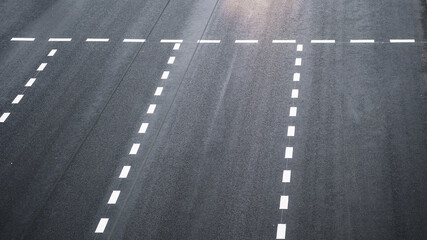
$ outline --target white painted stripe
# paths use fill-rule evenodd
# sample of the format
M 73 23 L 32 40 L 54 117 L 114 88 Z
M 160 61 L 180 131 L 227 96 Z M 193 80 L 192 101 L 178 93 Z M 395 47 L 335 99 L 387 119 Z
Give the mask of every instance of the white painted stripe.
M 131 151 L 130 149 L 129 155 L 136 155 L 139 149 L 140 145 L 139 143 L 134 143 L 132 146 Z
M 174 64 L 175 58 L 176 57 L 172 56 L 168 59 L 168 64 Z
M 295 66 L 301 66 L 302 62 L 302 59 L 300 58 L 296 58 L 295 62 Z
M 335 40 L 311 40 L 311 43 L 335 43 Z
M 178 43 L 176 43 L 173 48 L 173 50 L 179 50 L 180 46 L 180 44 Z
M 16 37 L 13 38 L 9 41 L 33 41 L 36 39 L 34 38 L 14 38 Z
M 150 104 L 148 110 L 147 109 L 147 114 L 153 114 L 156 108 L 156 104 Z
M 299 90 L 297 89 L 292 89 L 291 98 L 298 98 L 299 92 Z
M 390 39 L 390 43 L 414 43 L 415 41 L 415 39 Z
M 161 77 L 161 79 L 168 79 L 169 73 L 171 72 L 167 71 L 164 71 Z
M 290 112 L 289 116 L 294 117 L 297 115 L 297 107 L 290 107 Z
M 291 170 L 284 170 L 283 173 L 282 182 L 285 183 L 290 183 L 291 177 Z
M 302 44 L 298 44 L 297 47 L 297 51 L 303 51 L 303 45 Z
M 4 112 L 0 118 L 0 123 L 1 123 L 5 122 L 8 117 L 9 117 L 10 113 L 9 112 L 5 112 L 5 114 Z
M 120 172 L 119 178 L 127 178 L 129 172 L 131 168 L 131 166 L 124 166 L 121 171 L 121 174 Z
M 103 233 L 109 220 L 109 218 L 101 218 L 99 222 L 95 231 L 95 233 Z
M 293 81 L 300 81 L 300 73 L 294 73 L 293 77 Z
M 258 43 L 258 40 L 235 40 L 235 43 Z
M 48 56 L 50 57 L 55 55 L 57 51 L 57 49 L 53 49 L 49 52 Z
M 37 69 L 37 71 L 43 71 L 47 65 L 47 63 L 42 63 Z
M 146 133 L 146 131 L 148 127 L 149 123 L 142 123 L 141 125 L 138 133 Z
M 142 43 L 146 41 L 146 39 L 124 39 L 123 42 L 134 43 L 141 43 L 142 41 Z
M 220 43 L 220 40 L 198 40 L 197 43 Z
M 353 39 L 355 40 L 350 40 L 350 43 L 374 43 L 375 41 L 376 40 L 368 39 Z
M 26 84 L 25 87 L 31 87 L 35 81 L 37 79 L 35 78 L 30 78 Z
M 163 43 L 181 43 L 184 41 L 180 39 L 161 39 L 160 42 Z
M 292 158 L 293 156 L 293 147 L 286 147 L 285 152 L 285 158 Z
M 272 40 L 272 43 L 296 43 L 296 40 Z
M 277 229 L 276 239 L 285 239 L 286 235 L 286 224 L 278 224 Z
M 157 88 L 154 94 L 156 96 L 160 96 L 163 90 L 163 87 L 157 87 Z
M 108 204 L 116 204 L 117 201 L 120 194 L 120 191 L 118 190 L 114 190 L 111 195 L 109 199 Z
M 52 42 L 68 42 L 72 41 L 72 38 L 49 38 L 49 40 L 47 41 Z
M 87 37 L 86 42 L 109 42 L 109 39 L 107 38 L 88 38 Z
M 279 208 L 282 209 L 288 209 L 289 196 L 284 196 L 282 195 L 280 199 L 280 204 Z
M 287 135 L 288 136 L 295 136 L 295 126 L 288 126 Z
M 12 102 L 12 104 L 18 104 L 20 102 L 24 95 L 20 94 L 19 95 L 18 94 Z

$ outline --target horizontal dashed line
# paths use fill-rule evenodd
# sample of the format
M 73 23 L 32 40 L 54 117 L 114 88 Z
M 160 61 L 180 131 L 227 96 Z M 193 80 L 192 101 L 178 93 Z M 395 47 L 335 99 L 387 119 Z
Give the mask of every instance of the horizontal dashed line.
M 296 40 L 272 40 L 272 43 L 296 43 Z
M 6 121 L 10 114 L 10 112 L 6 112 L 2 114 L 0 118 L 0 123 L 4 123 Z
M 258 43 L 258 40 L 235 40 L 235 43 L 248 43 L 249 44 L 254 43 Z
M 161 39 L 160 42 L 163 43 L 181 43 L 184 41 L 181 39 Z
M 119 178 L 127 178 L 128 175 L 131 168 L 131 166 L 124 166 L 121 171 L 120 176 L 119 174 Z
M 311 40 L 311 43 L 335 43 L 335 40 Z
M 109 39 L 107 38 L 88 38 L 87 37 L 86 42 L 109 42 Z
M 198 40 L 197 43 L 219 43 L 222 41 L 220 40 Z
M 110 218 L 101 218 L 99 222 L 95 231 L 95 233 L 103 233 L 108 223 L 109 219 Z
M 350 43 L 375 43 L 375 40 L 369 39 L 353 39 L 355 40 L 350 40 Z
M 415 41 L 415 39 L 390 39 L 390 43 L 414 43 Z
M 146 41 L 146 39 L 124 39 L 123 42 L 132 43 L 142 43 Z
M 72 38 L 49 38 L 49 40 L 47 41 L 52 42 L 68 42 L 72 41 Z
M 15 37 L 10 40 L 12 41 L 26 41 L 30 42 L 35 41 L 35 38 L 19 38 Z

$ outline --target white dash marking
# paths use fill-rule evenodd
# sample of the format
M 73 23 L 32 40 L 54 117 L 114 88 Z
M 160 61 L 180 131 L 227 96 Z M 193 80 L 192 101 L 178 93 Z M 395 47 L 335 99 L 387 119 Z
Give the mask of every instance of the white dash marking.
M 299 90 L 297 89 L 292 89 L 291 98 L 298 98 L 299 92 Z
M 150 104 L 148 110 L 147 109 L 147 114 L 153 114 L 156 108 L 156 104 Z
M 280 204 L 279 208 L 282 209 L 288 209 L 289 196 L 284 196 L 282 195 L 280 199 Z
M 114 190 L 111 195 L 108 201 L 108 204 L 116 204 L 117 201 L 120 194 L 120 191 L 118 190 Z
M 289 116 L 294 117 L 297 115 L 297 107 L 290 107 L 290 111 Z
M 49 40 L 47 41 L 52 42 L 68 42 L 72 41 L 72 38 L 49 38 Z
M 350 43 L 375 43 L 375 40 L 369 39 L 354 39 L 350 40 Z
M 86 42 L 109 42 L 109 39 L 107 38 L 88 38 L 87 37 Z
M 390 39 L 390 43 L 414 43 L 415 41 L 415 39 Z
M 101 218 L 99 222 L 95 231 L 95 233 L 103 233 L 109 220 L 109 218 Z
M 258 43 L 258 40 L 235 40 L 235 43 Z
M 294 73 L 293 77 L 293 81 L 300 81 L 300 73 Z
M 311 40 L 311 43 L 335 43 L 335 40 Z
M 131 168 L 131 166 L 123 166 L 123 167 L 119 176 L 119 178 L 127 178 L 129 172 Z
M 157 87 L 157 88 L 154 94 L 156 96 L 160 96 L 163 90 L 163 87 Z
M 175 44 L 174 45 L 173 50 L 179 50 L 180 46 L 180 45 L 181 44 L 177 43 Z
M 220 40 L 198 40 L 197 43 L 220 43 Z
M 295 126 L 288 126 L 287 135 L 288 136 L 295 136 Z
M 298 44 L 297 47 L 297 51 L 303 51 L 303 44 Z
M 145 39 L 124 39 L 123 42 L 134 43 L 143 43 L 147 40 Z
M 286 235 L 286 224 L 278 224 L 277 229 L 276 239 L 285 239 Z
M 138 132 L 139 133 L 146 133 L 146 131 L 149 125 L 149 123 L 142 123 Z
M 131 151 L 130 149 L 129 155 L 136 155 L 139 149 L 140 145 L 139 143 L 134 143 L 132 146 Z
M 283 173 L 282 182 L 285 183 L 290 183 L 291 177 L 291 170 L 284 170 Z
M 24 95 L 20 94 L 19 95 L 18 94 L 12 102 L 12 104 L 18 104 L 20 102 Z
M 51 57 L 55 55 L 57 51 L 57 49 L 53 49 L 49 52 L 48 56 Z
M 47 65 L 47 63 L 42 63 L 37 69 L 37 71 L 43 71 Z
M 161 79 L 168 79 L 169 73 L 171 72 L 167 71 L 164 71 L 161 77 Z
M 26 41 L 31 42 L 35 40 L 35 38 L 15 38 L 15 37 L 10 40 L 12 41 Z
M 296 58 L 295 62 L 295 66 L 301 66 L 302 62 L 302 59 L 300 58 Z
M 161 39 L 160 42 L 163 43 L 181 43 L 184 41 L 181 39 Z
M 174 64 L 175 58 L 176 57 L 172 56 L 168 59 L 168 64 Z
M 6 112 L 2 114 L 0 118 L 0 123 L 4 123 L 9 116 L 11 114 L 8 112 Z
M 293 157 L 293 147 L 286 147 L 285 152 L 285 158 L 289 159 Z
M 272 40 L 272 43 L 296 43 L 296 40 Z
M 25 87 L 31 87 L 35 81 L 37 79 L 35 78 L 30 78 L 26 84 L 25 83 Z

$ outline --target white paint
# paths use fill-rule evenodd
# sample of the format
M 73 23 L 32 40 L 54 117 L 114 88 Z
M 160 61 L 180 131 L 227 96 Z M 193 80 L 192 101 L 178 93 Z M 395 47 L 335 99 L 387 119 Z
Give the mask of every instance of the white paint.
M 295 126 L 288 126 L 287 135 L 288 136 L 295 136 Z
M 52 42 L 68 42 L 72 41 L 72 38 L 49 38 L 49 40 L 47 41 Z
M 284 196 L 282 195 L 280 199 L 280 204 L 279 208 L 282 209 L 288 209 L 289 196 Z
M 290 183 L 291 177 L 291 170 L 284 170 L 283 173 L 282 182 L 285 183 Z
M 149 123 L 142 123 L 138 132 L 139 133 L 146 133 L 146 131 L 149 125 Z
M 415 39 L 390 39 L 390 43 L 414 43 L 415 41 Z
M 272 40 L 272 43 L 296 43 L 296 40 Z
M 0 118 L 0 123 L 1 123 L 5 122 L 8 117 L 9 117 L 10 113 L 9 112 L 5 112 L 5 114 L 4 112 Z
M 101 218 L 99 222 L 95 231 L 95 233 L 103 233 L 109 220 L 109 218 Z
M 258 40 L 235 40 L 235 43 L 258 43 Z
M 297 107 L 290 107 L 290 112 L 289 116 L 294 117 L 297 115 Z
M 311 40 L 311 43 L 335 43 L 335 40 Z
M 9 41 L 30 41 L 31 42 L 35 40 L 35 38 L 14 38 L 16 37 L 13 38 Z
M 136 155 L 139 149 L 140 145 L 139 143 L 134 143 L 132 146 L 131 151 L 130 149 L 129 155 Z
M 147 114 L 153 114 L 156 108 L 156 104 L 150 104 L 148 110 L 147 109 Z
M 181 43 L 184 41 L 180 39 L 161 39 L 160 42 L 163 43 Z
M 297 47 L 297 51 L 303 51 L 303 45 L 302 44 L 298 44 Z
M 26 84 L 25 83 L 25 87 L 31 87 L 35 81 L 37 79 L 35 78 L 30 78 Z
M 285 158 L 289 159 L 293 157 L 293 147 L 286 147 L 285 152 Z
M 300 73 L 294 73 L 293 77 L 293 81 L 300 81 Z
M 146 39 L 124 39 L 123 42 L 134 43 L 142 43 L 146 41 Z
M 55 55 L 57 51 L 57 49 L 53 49 L 49 52 L 48 56 L 51 57 Z
M 292 89 L 291 98 L 298 98 L 299 92 L 299 90 L 297 89 Z
M 286 235 L 286 224 L 278 224 L 277 229 L 276 239 L 285 239 Z
M 176 43 L 173 48 L 173 50 L 179 50 L 180 46 L 180 44 L 178 43 Z
M 18 94 L 12 102 L 12 104 L 18 104 L 20 102 L 24 95 L 23 94 L 19 94 L 19 96 Z
M 121 174 L 120 172 L 119 178 L 127 178 L 129 172 L 131 168 L 131 166 L 124 166 L 121 171 Z
M 156 96 L 160 96 L 163 90 L 163 87 L 157 87 L 157 88 L 154 94 Z
M 167 71 L 164 71 L 161 77 L 161 79 L 168 79 L 169 73 L 171 72 Z
M 47 63 L 42 63 L 37 69 L 37 71 L 43 71 L 47 65 Z
M 375 41 L 376 40 L 368 39 L 353 39 L 355 40 L 350 40 L 350 43 L 374 43 Z
M 107 38 L 88 38 L 87 37 L 86 42 L 109 42 L 109 39 Z
M 168 59 L 168 64 L 174 64 L 175 58 L 176 57 L 172 56 Z
M 120 191 L 118 190 L 114 190 L 111 195 L 109 199 L 108 204 L 116 204 L 117 201 L 120 194 Z
M 220 40 L 198 40 L 197 43 L 220 43 Z
M 295 66 L 301 66 L 302 62 L 302 59 L 300 58 L 296 58 L 295 62 Z

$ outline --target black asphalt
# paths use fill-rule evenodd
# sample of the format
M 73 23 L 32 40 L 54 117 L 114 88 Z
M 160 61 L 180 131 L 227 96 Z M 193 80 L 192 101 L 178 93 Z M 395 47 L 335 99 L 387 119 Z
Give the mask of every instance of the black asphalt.
M 427 239 L 427 71 L 424 45 L 427 20 L 425 1 L 380 0 L 268 1 L 207 0 L 195 1 L 115 1 L 107 0 L 9 1 L 0 2 L 0 113 L 12 112 L 6 122 L 0 124 L 0 239 L 276 239 L 277 223 L 287 224 L 286 239 Z M 272 39 L 295 39 L 305 47 L 302 52 L 296 52 L 296 44 L 271 44 Z M 93 233 L 100 219 L 104 217 L 110 218 L 104 233 Z M 183 39 L 180 49 L 174 52 L 172 43 L 160 43 L 160 39 Z M 112 190 L 122 191 L 116 205 L 106 205 Z M 278 210 L 281 194 L 289 195 L 289 210 Z M 127 179 L 118 178 L 123 165 L 133 166 Z M 350 39 L 376 39 L 375 44 L 350 44 Z M 283 169 L 292 169 L 291 183 L 282 183 Z M 36 37 L 35 42 L 10 42 L 11 37 Z M 147 43 L 122 43 L 123 38 L 147 38 Z M 85 38 L 110 38 L 109 43 L 86 43 Z M 311 39 L 336 39 L 336 44 L 313 44 Z M 71 37 L 73 42 L 47 42 L 50 37 Z M 235 39 L 258 39 L 259 44 L 235 44 Z M 220 44 L 196 44 L 197 39 L 219 39 Z M 294 147 L 293 159 L 284 160 L 285 147 Z M 389 43 L 389 39 L 415 39 L 416 43 Z M 137 155 L 128 155 L 133 143 L 142 144 Z M 142 121 L 150 124 L 146 134 L 137 134 Z M 295 137 L 286 137 L 288 125 L 296 125 Z M 24 97 L 19 104 L 12 107 L 11 101 L 25 90 Z M 38 78 L 31 89 L 23 87 L 30 77 Z M 299 99 L 290 99 L 292 88 L 299 88 Z M 146 114 L 149 104 L 158 104 L 154 114 Z M 289 117 L 290 106 L 298 107 L 297 117 Z M 36 68 L 43 62 L 49 63 L 44 71 L 37 73 Z M 301 72 L 300 82 L 291 81 L 294 72 Z M 163 71 L 171 71 L 168 80 L 160 80 Z M 164 87 L 162 96 L 153 96 L 157 87 Z M 169 56 L 177 56 L 174 65 L 167 65 Z M 46 57 L 52 48 L 59 49 L 54 57 Z M 302 58 L 302 66 L 295 66 L 296 57 Z

